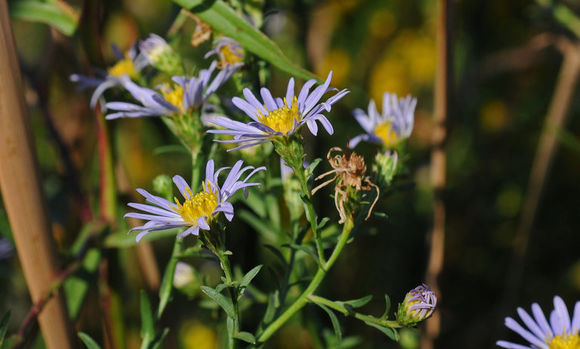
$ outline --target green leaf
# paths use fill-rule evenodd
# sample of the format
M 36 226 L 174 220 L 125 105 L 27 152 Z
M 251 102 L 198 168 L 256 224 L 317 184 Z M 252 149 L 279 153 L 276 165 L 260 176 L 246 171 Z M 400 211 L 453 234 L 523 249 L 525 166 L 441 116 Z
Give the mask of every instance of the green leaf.
M 275 231 L 263 218 L 259 218 L 250 212 L 246 210 L 240 210 L 237 215 L 248 224 L 267 239 L 271 241 L 276 241 L 277 237 Z
M 193 12 L 200 18 L 211 26 L 214 30 L 223 34 L 237 41 L 246 50 L 255 54 L 279 68 L 298 78 L 309 79 L 317 79 L 313 74 L 295 65 L 290 59 L 286 57 L 278 46 L 260 31 L 255 28 L 244 19 L 239 16 L 227 5 L 222 1 L 186 0 L 173 0 L 179 5 Z
M 279 249 L 272 245 L 268 244 L 264 244 L 263 246 L 269 250 L 282 262 L 284 269 L 287 269 L 288 265 L 288 263 L 283 255 Z
M 270 296 L 268 300 L 268 304 L 264 315 L 263 322 L 263 323 L 267 324 L 271 322 L 273 319 L 276 312 L 276 309 L 279 305 L 279 292 L 277 289 L 274 293 L 270 294 Z
M 384 319 L 388 318 L 388 315 L 391 307 L 391 303 L 389 295 L 385 294 L 385 313 L 380 317 Z
M 163 341 L 169 332 L 169 328 L 164 328 L 162 332 L 158 335 L 152 343 L 151 343 L 149 348 L 153 349 L 157 349 L 160 348 Z
M 264 265 L 258 265 L 252 269 L 247 273 L 244 275 L 240 283 L 240 286 L 243 287 L 247 287 L 256 276 L 259 272 L 263 266 Z
M 379 330 L 389 337 L 391 339 L 398 342 L 399 340 L 399 334 L 395 329 L 388 327 L 383 326 L 370 322 L 365 322 L 366 324 Z
M 8 325 L 8 323 L 10 316 L 10 311 L 6 312 L 8 313 L 5 313 L 0 321 L 0 348 L 1 348 L 4 342 L 4 338 L 6 334 Z
M 34 22 L 38 22 L 50 25 L 64 34 L 70 37 L 76 31 L 79 16 L 78 13 L 67 5 L 60 5 L 56 2 L 47 2 L 30 0 L 10 1 L 10 15 L 14 18 L 21 19 Z
M 308 177 L 310 177 L 313 173 L 316 168 L 322 160 L 321 158 L 317 158 L 313 160 L 308 167 L 306 172 Z
M 233 318 L 235 315 L 232 303 L 224 296 L 212 288 L 207 286 L 201 286 L 201 290 L 208 296 L 218 304 L 226 313 L 228 317 Z
M 73 319 L 77 319 L 89 289 L 92 277 L 96 271 L 101 260 L 101 251 L 95 248 L 88 251 L 83 261 L 81 272 L 74 275 L 64 281 L 63 287 L 66 298 L 67 308 L 69 312 L 69 316 Z
M 265 203 L 268 208 L 268 214 L 271 222 L 274 227 L 279 227 L 280 225 L 281 218 L 279 205 L 277 199 L 277 197 L 273 195 L 267 195 L 265 198 Z
M 285 244 L 281 247 L 286 247 L 304 252 L 313 258 L 317 263 L 320 267 L 323 267 L 318 258 L 318 256 L 314 250 L 315 249 L 310 248 L 307 246 L 300 245 L 294 244 Z
M 358 299 L 346 301 L 342 301 L 336 302 L 342 305 L 347 305 L 353 308 L 357 308 L 361 307 L 365 305 L 370 301 L 372 300 L 373 296 L 371 295 L 367 295 Z
M 340 325 L 338 319 L 332 310 L 331 310 L 326 306 L 322 304 L 318 303 L 315 303 L 326 312 L 330 318 L 335 334 L 337 338 L 337 342 L 340 343 L 342 340 L 342 333 Z
M 141 324 L 141 336 L 144 342 L 150 343 L 150 342 L 155 336 L 154 320 L 151 305 L 145 291 L 141 289 L 140 298 Z
M 99 344 L 95 341 L 87 334 L 82 332 L 78 332 L 78 336 L 88 349 L 100 349 L 100 348 Z
M 156 147 L 153 151 L 153 155 L 161 155 L 169 153 L 180 153 L 189 155 L 190 154 L 188 150 L 182 145 L 180 144 L 173 144 L 171 145 L 167 145 Z
M 239 332 L 233 336 L 235 337 L 233 338 L 239 339 L 243 341 L 251 344 L 255 344 L 256 343 L 256 339 L 254 335 L 248 332 Z

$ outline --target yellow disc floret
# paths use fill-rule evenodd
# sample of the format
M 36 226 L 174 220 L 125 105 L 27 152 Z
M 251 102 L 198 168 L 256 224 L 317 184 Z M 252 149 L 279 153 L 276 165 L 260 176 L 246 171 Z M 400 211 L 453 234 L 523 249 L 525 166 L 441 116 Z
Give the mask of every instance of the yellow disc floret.
M 203 186 L 206 190 L 193 195 L 189 188 L 186 188 L 188 192 L 188 197 L 182 205 L 175 197 L 174 199 L 178 207 L 173 209 L 183 218 L 184 221 L 193 225 L 197 225 L 197 220 L 201 217 L 207 217 L 207 219 L 211 221 L 212 215 L 216 208 L 218 203 L 217 192 L 212 192 L 210 183 L 207 183 L 207 186 Z
M 271 128 L 273 130 L 285 134 L 293 130 L 294 124 L 301 120 L 297 99 L 295 96 L 289 105 L 287 99 L 284 99 L 284 106 L 280 108 L 270 111 L 264 106 L 268 113 L 265 115 L 260 111 L 258 111 L 257 116 L 258 120 L 263 124 Z
M 136 79 L 138 77 L 138 73 L 135 67 L 132 59 L 128 55 L 124 59 L 120 60 L 114 65 L 107 70 L 109 75 L 116 77 L 119 77 L 125 75 L 129 75 L 132 79 Z
M 580 335 L 565 334 L 556 336 L 550 340 L 548 338 L 546 341 L 549 346 L 549 349 L 580 349 Z
M 172 104 L 173 105 L 177 108 L 183 113 L 185 111 L 183 107 L 183 101 L 184 91 L 182 87 L 176 84 L 173 88 L 174 89 L 167 88 L 163 88 L 162 90 L 162 94 L 165 100 Z
M 374 130 L 375 135 L 381 139 L 385 145 L 385 146 L 390 147 L 394 146 L 398 143 L 399 139 L 397 133 L 393 130 L 392 125 L 392 121 L 386 121 L 376 126 Z
M 220 63 L 222 69 L 229 64 L 233 65 L 242 62 L 243 58 L 243 51 L 239 48 L 232 47 L 228 44 L 222 46 L 219 50 L 221 54 L 222 60 Z

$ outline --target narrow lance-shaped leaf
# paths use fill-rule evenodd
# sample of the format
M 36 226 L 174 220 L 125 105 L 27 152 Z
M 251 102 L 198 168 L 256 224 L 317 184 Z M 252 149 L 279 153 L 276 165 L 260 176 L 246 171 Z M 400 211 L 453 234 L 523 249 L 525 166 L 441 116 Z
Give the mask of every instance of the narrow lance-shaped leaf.
M 324 305 L 319 303 L 315 303 L 326 312 L 330 318 L 335 334 L 337 338 L 337 342 L 341 343 L 342 337 L 342 333 L 339 321 L 334 312 Z
M 245 49 L 259 56 L 272 64 L 296 77 L 307 79 L 317 79 L 313 74 L 293 64 L 291 60 L 285 56 L 279 47 L 265 35 L 239 16 L 227 5 L 222 1 L 184 0 L 173 0 L 179 5 L 195 13 L 200 18 L 211 26 L 215 30 L 237 41 Z
M 70 36 L 74 33 L 77 27 L 79 15 L 75 11 L 67 5 L 54 2 L 49 2 L 29 0 L 22 0 L 18 1 L 12 1 L 10 4 L 10 15 L 14 18 L 35 22 L 39 22 L 50 25 L 64 34 Z
M 79 331 L 78 336 L 84 344 L 88 349 L 100 349 L 100 348 L 99 344 L 88 335 L 86 333 L 80 332 Z
M 232 318 L 235 316 L 233 306 L 229 300 L 224 296 L 212 288 L 210 287 L 205 286 L 201 286 L 201 290 L 219 305 L 226 313 L 228 317 Z
M 2 347 L 7 330 L 9 318 L 10 318 L 10 311 L 8 311 L 2 318 L 0 321 L 0 347 Z

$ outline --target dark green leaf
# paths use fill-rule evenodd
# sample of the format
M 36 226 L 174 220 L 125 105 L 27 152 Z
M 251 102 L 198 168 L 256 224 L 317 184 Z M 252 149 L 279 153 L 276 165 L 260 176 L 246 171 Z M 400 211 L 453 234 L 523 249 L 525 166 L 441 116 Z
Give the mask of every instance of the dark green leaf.
M 263 218 L 259 218 L 250 212 L 246 210 L 239 210 L 238 216 L 255 229 L 259 233 L 269 240 L 273 241 L 277 241 L 277 235 L 274 230 Z
M 385 295 L 385 313 L 380 317 L 385 319 L 388 318 L 389 313 L 391 305 L 390 297 L 386 294 Z
M 88 349 L 100 349 L 100 348 L 99 344 L 95 341 L 88 335 L 87 334 L 82 332 L 78 332 L 78 336 Z
M 164 328 L 163 330 L 155 339 L 150 345 L 150 348 L 152 349 L 156 349 L 160 348 L 163 341 L 167 335 L 169 331 L 169 328 Z
M 251 344 L 255 344 L 256 342 L 254 335 L 248 332 L 239 332 L 233 336 L 235 337 L 233 338 L 239 339 L 243 341 Z
M 154 319 L 152 309 L 147 295 L 145 291 L 141 289 L 140 298 L 141 325 L 141 336 L 145 342 L 147 340 L 145 339 L 152 340 L 155 336 Z
M 39 22 L 50 25 L 64 34 L 70 37 L 75 31 L 78 24 L 78 14 L 71 8 L 66 5 L 59 6 L 59 4 L 55 2 L 49 2 L 29 0 L 22 0 L 18 1 L 12 1 L 10 4 L 10 15 L 14 18 L 35 22 Z
M 84 259 L 81 271 L 65 280 L 63 287 L 66 298 L 67 308 L 69 312 L 69 316 L 73 319 L 76 319 L 80 311 L 90 286 L 91 281 L 91 277 L 96 271 L 101 260 L 101 252 L 97 249 L 90 249 L 87 253 Z
M 373 296 L 371 295 L 369 295 L 358 299 L 346 301 L 338 302 L 336 303 L 339 303 L 343 305 L 348 305 L 354 308 L 358 308 L 363 306 L 367 304 L 368 302 L 372 300 Z
M 228 317 L 232 318 L 235 316 L 233 306 L 230 300 L 229 300 L 220 293 L 210 287 L 205 286 L 201 286 L 202 291 L 219 305 L 226 313 Z
M 259 272 L 261 270 L 262 266 L 263 265 L 258 265 L 252 269 L 247 273 L 244 275 L 240 283 L 240 286 L 243 287 L 247 287 Z
M 317 262 L 320 267 L 322 267 L 322 266 L 315 251 L 313 249 L 306 246 L 294 244 L 284 244 L 283 247 L 287 247 L 296 250 L 304 252 L 310 256 Z
M 276 312 L 276 309 L 279 305 L 279 293 L 277 289 L 273 294 L 271 294 L 269 298 L 267 307 L 264 315 L 263 322 L 266 324 L 270 323 L 273 319 Z
M 313 74 L 299 67 L 295 66 L 291 60 L 286 57 L 277 45 L 261 32 L 255 28 L 244 19 L 239 16 L 227 5 L 221 1 L 187 0 L 173 0 L 178 4 L 187 9 L 192 11 L 204 21 L 212 26 L 214 30 L 234 39 L 245 49 L 259 56 L 272 64 L 296 77 L 307 79 L 317 78 Z
M 272 245 L 268 244 L 264 244 L 263 246 L 267 248 L 269 250 L 283 263 L 284 269 L 286 269 L 288 265 L 286 260 L 285 258 L 279 249 Z
M 335 334 L 337 338 L 337 342 L 340 343 L 342 340 L 342 333 L 339 321 L 334 312 L 324 305 L 319 303 L 315 303 L 326 312 L 330 318 Z
M 399 338 L 399 336 L 398 332 L 394 329 L 387 327 L 382 326 L 374 323 L 369 322 L 365 322 L 366 324 L 379 330 L 385 334 L 391 339 L 398 342 Z
M 4 342 L 4 338 L 6 334 L 8 325 L 8 323 L 10 316 L 10 311 L 6 312 L 8 313 L 5 313 L 0 321 L 0 348 L 1 348 Z

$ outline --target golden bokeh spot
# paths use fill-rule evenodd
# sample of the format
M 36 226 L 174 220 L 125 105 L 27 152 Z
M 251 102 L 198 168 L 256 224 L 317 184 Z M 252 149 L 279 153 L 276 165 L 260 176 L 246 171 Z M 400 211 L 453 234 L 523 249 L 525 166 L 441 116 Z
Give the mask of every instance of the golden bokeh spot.
M 284 106 L 280 108 L 270 111 L 264 106 L 268 112 L 268 114 L 264 115 L 258 109 L 257 118 L 259 122 L 269 127 L 274 131 L 286 134 L 292 130 L 295 122 L 299 122 L 301 119 L 300 113 L 298 107 L 297 97 L 295 96 L 289 105 L 287 100 L 284 97 Z
M 181 336 L 185 348 L 208 349 L 218 349 L 218 338 L 216 332 L 209 327 L 204 325 L 197 321 L 193 321 L 185 324 L 182 329 L 182 336 Z
M 549 346 L 549 349 L 580 349 L 580 335 L 564 334 L 566 335 L 560 335 L 556 336 L 550 340 L 548 338 L 546 341 Z
M 210 220 L 214 211 L 218 203 L 217 193 L 212 191 L 211 185 L 208 181 L 204 186 L 205 190 L 194 195 L 188 187 L 187 189 L 189 196 L 182 205 L 176 197 L 174 199 L 178 207 L 173 209 L 176 212 L 181 216 L 184 221 L 192 224 L 193 225 L 197 225 L 197 220 L 201 217 L 206 217 Z
M 114 65 L 107 70 L 109 75 L 116 77 L 120 77 L 124 75 L 127 75 L 133 79 L 135 79 L 138 77 L 138 73 L 131 58 L 127 54 L 124 59 L 120 60 Z
M 386 57 L 375 66 L 371 75 L 370 84 L 370 90 L 371 98 L 377 101 L 382 101 L 383 95 L 385 91 L 396 93 L 400 96 L 410 93 L 407 74 L 405 67 L 405 62 L 395 57 Z
M 172 104 L 177 108 L 183 113 L 185 112 L 183 105 L 184 90 L 180 85 L 174 84 L 173 89 L 169 88 L 165 85 L 162 89 L 162 94 L 165 100 Z
M 397 134 L 392 127 L 392 121 L 386 121 L 376 126 L 374 130 L 374 134 L 382 140 L 386 147 L 390 148 L 394 146 L 399 142 L 399 138 Z
M 494 100 L 484 105 L 481 110 L 480 115 L 480 124 L 483 130 L 487 132 L 497 132 L 502 130 L 505 126 L 507 122 L 508 116 L 508 109 L 503 101 L 498 100 Z
M 344 86 L 351 70 L 351 60 L 347 51 L 342 49 L 333 49 L 326 53 L 324 57 L 317 66 L 316 73 L 321 77 L 325 78 L 332 69 L 333 72 L 333 85 L 338 86 Z

